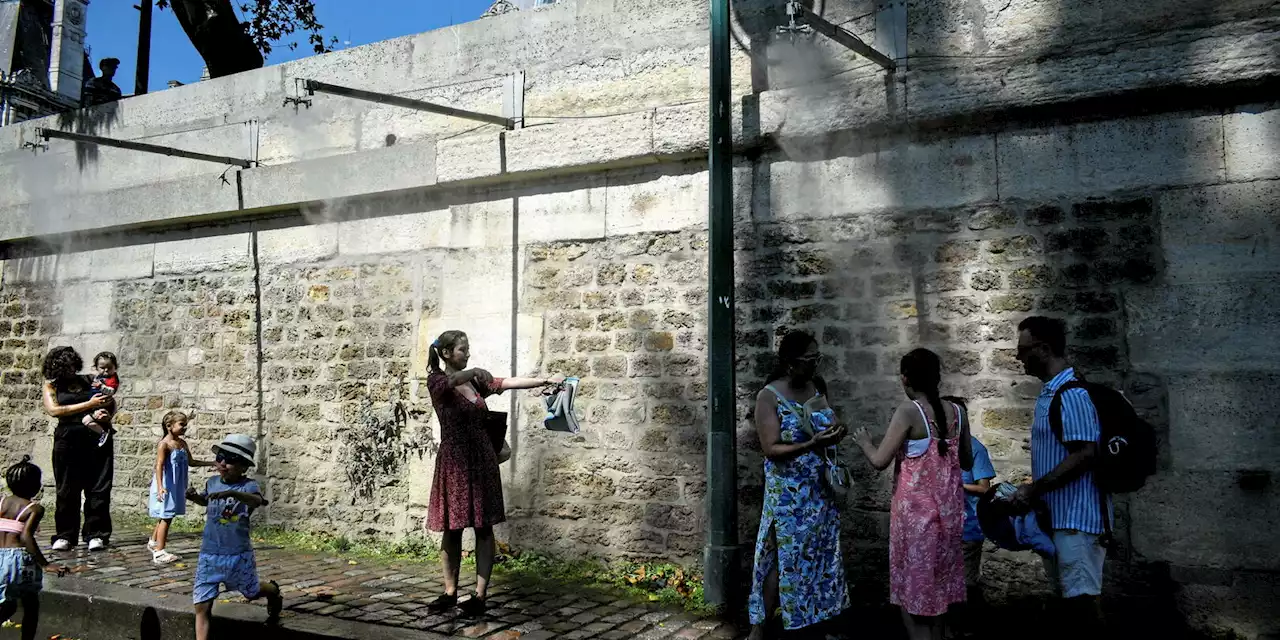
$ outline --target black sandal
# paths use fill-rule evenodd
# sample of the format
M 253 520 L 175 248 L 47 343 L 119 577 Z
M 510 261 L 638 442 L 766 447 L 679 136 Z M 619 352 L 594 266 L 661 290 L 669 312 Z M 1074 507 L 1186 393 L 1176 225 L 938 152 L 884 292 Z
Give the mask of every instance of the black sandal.
M 425 606 L 429 613 L 441 613 L 457 606 L 458 598 L 456 594 L 443 594 Z
M 469 617 L 473 617 L 481 615 L 486 611 L 486 603 L 485 598 L 481 597 L 477 594 L 473 594 L 471 598 L 461 604 L 460 608 L 464 616 Z

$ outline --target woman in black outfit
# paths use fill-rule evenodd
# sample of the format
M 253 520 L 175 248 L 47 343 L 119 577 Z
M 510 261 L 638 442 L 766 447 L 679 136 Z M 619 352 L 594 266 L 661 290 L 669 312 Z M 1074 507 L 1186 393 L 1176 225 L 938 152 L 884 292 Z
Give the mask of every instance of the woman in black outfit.
M 91 551 L 103 549 L 109 540 L 112 530 L 110 514 L 110 496 L 113 480 L 113 438 L 100 447 L 98 435 L 83 424 L 85 414 L 108 405 L 111 397 L 95 394 L 91 386 L 92 379 L 79 373 L 83 367 L 83 360 L 72 347 L 53 348 L 45 358 L 43 365 L 43 408 L 48 415 L 57 419 L 52 460 L 57 495 L 53 547 L 55 551 L 69 550 L 83 538 Z M 84 494 L 84 528 L 80 527 L 81 494 Z

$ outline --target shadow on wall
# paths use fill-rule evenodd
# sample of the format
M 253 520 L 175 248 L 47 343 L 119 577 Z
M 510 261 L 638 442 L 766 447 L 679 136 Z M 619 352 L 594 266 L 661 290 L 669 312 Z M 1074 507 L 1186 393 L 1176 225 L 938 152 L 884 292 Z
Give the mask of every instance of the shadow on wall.
M 119 120 L 122 107 L 120 100 L 93 107 L 64 112 L 57 116 L 57 123 L 60 130 L 89 135 L 101 136 L 109 132 L 114 124 Z M 77 168 L 82 171 L 90 164 L 96 163 L 98 159 L 98 145 L 75 142 Z
M 1192 142 L 1199 134 L 1192 119 L 1085 123 L 1001 121 L 977 130 L 931 132 L 931 123 L 917 119 L 903 90 L 899 126 L 874 140 L 856 134 L 788 137 L 786 125 L 755 163 L 750 224 L 739 226 L 738 353 L 743 540 L 748 561 L 756 533 L 762 484 L 758 445 L 750 419 L 751 401 L 771 366 L 777 337 L 787 329 L 808 329 L 818 337 L 828 358 L 825 371 L 838 413 L 881 434 L 902 394 L 896 377 L 898 357 L 918 345 L 938 350 L 945 363 L 944 391 L 969 396 L 976 434 L 987 442 L 1002 477 L 1015 479 L 1029 473 L 1029 409 L 1041 383 L 1024 375 L 1014 357 L 1017 321 L 1030 314 L 1062 317 L 1070 325 L 1070 358 L 1086 376 L 1123 388 L 1141 412 L 1167 434 L 1168 422 L 1163 379 L 1131 366 L 1126 340 L 1125 292 L 1158 285 L 1164 276 L 1159 217 L 1152 197 L 1167 175 L 1194 176 L 1206 169 Z M 975 12 L 943 16 L 913 5 L 910 26 L 911 58 L 902 62 L 939 85 L 960 81 L 991 48 L 981 32 L 999 27 L 1001 17 L 978 2 Z M 844 520 L 851 579 L 866 597 L 884 597 L 890 478 L 873 472 L 850 445 L 842 448 L 861 485 Z M 1108 565 L 1130 595 L 1168 595 L 1167 576 L 1132 557 L 1125 500 L 1118 508 L 1124 561 Z M 757 88 L 785 83 L 794 66 L 763 55 L 753 38 L 753 81 Z M 1056 30 L 1040 50 L 1068 56 L 1082 26 Z M 769 20 L 756 20 L 755 3 L 742 2 L 745 32 L 766 35 Z M 842 72 L 819 52 L 812 55 L 808 78 Z M 975 34 L 969 54 L 954 55 L 957 24 Z M 987 577 L 1012 584 L 1020 581 L 997 562 Z M 1124 144 L 1137 145 L 1140 169 L 1121 166 L 1136 158 Z M 751 97 L 744 106 L 744 128 L 752 127 Z M 1063 146 L 1075 144 L 1080 157 L 1065 157 Z M 840 22 L 853 7 L 833 8 Z M 1011 569 L 1039 572 L 1035 562 Z M 809 103 L 831 109 L 831 102 L 814 99 Z M 1190 181 L 1220 179 L 1211 173 Z

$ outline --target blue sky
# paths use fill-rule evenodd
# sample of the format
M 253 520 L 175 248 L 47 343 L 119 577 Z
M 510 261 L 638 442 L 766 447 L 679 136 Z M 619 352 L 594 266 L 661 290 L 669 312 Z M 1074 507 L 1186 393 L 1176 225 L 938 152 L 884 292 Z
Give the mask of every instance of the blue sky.
M 474 20 L 491 4 L 493 0 L 315 0 L 317 17 L 325 27 L 326 34 L 338 37 L 340 47 L 361 45 Z M 100 57 L 116 57 L 122 61 L 115 81 L 126 95 L 133 93 L 134 87 L 138 13 L 133 7 L 139 0 L 99 0 L 88 5 L 88 41 L 95 70 Z M 153 14 L 153 25 L 149 91 L 165 90 L 170 79 L 187 83 L 199 80 L 203 67 L 203 61 L 188 40 L 171 12 L 155 10 Z M 267 61 L 268 65 L 313 55 L 303 42 L 293 51 L 282 44 L 275 48 Z M 232 0 L 233 5 L 239 6 L 241 0 Z

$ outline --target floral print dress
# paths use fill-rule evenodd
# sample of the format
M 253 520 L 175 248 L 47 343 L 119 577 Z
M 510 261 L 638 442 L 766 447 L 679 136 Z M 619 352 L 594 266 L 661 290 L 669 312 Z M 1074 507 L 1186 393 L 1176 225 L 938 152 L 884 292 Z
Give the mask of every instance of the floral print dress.
M 779 601 L 784 629 L 793 630 L 833 618 L 850 606 L 840 544 L 840 518 L 837 506 L 825 493 L 822 486 L 822 471 L 830 463 L 816 452 L 811 451 L 784 461 L 765 460 L 765 493 L 754 561 L 753 584 L 749 602 L 750 621 L 754 624 L 763 623 L 770 613 L 765 610 L 763 589 L 766 577 L 776 565 L 778 571 Z M 790 401 L 774 390 L 778 400 L 781 442 L 798 443 L 810 440 L 799 421 L 808 415 L 814 434 L 834 425 L 834 413 L 828 408 L 810 414 L 801 403 Z
M 939 453 L 936 425 L 930 421 L 918 402 L 916 406 L 925 422 L 928 439 L 926 451 L 917 456 L 908 455 L 906 443 L 897 454 L 898 468 L 890 515 L 890 602 L 917 616 L 937 616 L 945 614 L 950 604 L 963 602 L 966 596 L 962 548 L 964 505 L 962 474 L 959 457 L 959 417 L 949 432 L 947 454 Z
M 502 378 L 493 378 L 488 386 L 474 385 L 477 396 L 473 401 L 449 384 L 446 373 L 436 371 L 428 375 L 427 384 L 440 425 L 441 438 L 430 495 L 426 525 L 432 532 L 489 527 L 505 521 L 505 510 L 498 459 L 484 425 L 488 410 L 484 398 L 502 392 Z

